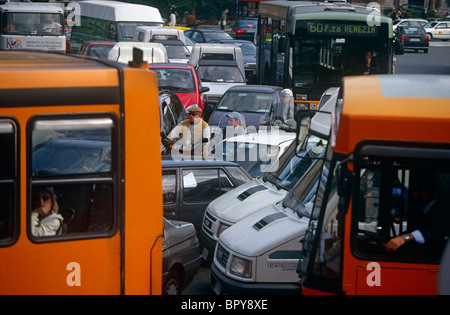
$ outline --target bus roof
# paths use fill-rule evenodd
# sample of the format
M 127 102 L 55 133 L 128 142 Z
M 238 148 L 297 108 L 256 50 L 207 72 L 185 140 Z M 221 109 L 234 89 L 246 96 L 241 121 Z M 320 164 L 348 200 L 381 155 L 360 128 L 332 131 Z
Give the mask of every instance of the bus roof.
M 57 3 L 53 4 L 39 3 L 26 3 L 8 2 L 0 6 L 0 11 L 9 12 L 41 12 L 46 13 L 44 12 L 53 13 L 63 13 L 63 9 L 61 4 Z
M 51 104 L 66 103 L 74 102 L 81 97 L 88 99 L 86 95 L 80 96 L 81 90 L 92 93 L 92 97 L 107 97 L 109 95 L 97 96 L 95 90 L 105 90 L 112 94 L 111 89 L 115 91 L 119 85 L 118 72 L 115 68 L 95 59 L 53 53 L 5 50 L 0 52 L 0 76 L 9 80 L 2 80 L 0 87 L 0 106 L 17 106 L 21 104 L 28 106 L 42 103 L 44 99 Z M 37 94 L 30 91 L 37 91 L 36 87 L 46 90 L 46 94 Z M 39 70 L 39 76 L 34 74 Z
M 343 89 L 343 106 L 337 133 L 336 144 L 333 149 L 336 152 L 347 154 L 353 151 L 356 145 L 363 140 L 373 140 L 450 143 L 450 89 L 450 76 L 428 75 L 415 75 L 389 75 L 348 77 L 344 78 Z
M 112 21 L 120 21 L 153 22 L 164 23 L 159 10 L 156 8 L 149 6 L 115 1 L 94 0 L 90 1 L 82 1 L 76 2 L 80 5 L 81 11 L 81 16 L 83 16 L 95 18 Z
M 286 17 L 290 7 L 291 9 L 290 16 L 295 16 L 291 22 L 294 27 L 295 25 L 295 20 L 302 20 L 313 19 L 317 20 L 325 18 L 324 14 L 326 14 L 326 20 L 336 20 L 340 21 L 344 20 L 357 21 L 367 21 L 368 15 L 371 14 L 377 18 L 373 21 L 371 20 L 370 22 L 390 23 L 392 26 L 392 20 L 389 18 L 383 15 L 377 10 L 370 7 L 359 6 L 346 3 L 337 2 L 337 3 L 330 2 L 308 1 L 265 1 L 260 4 L 258 13 L 265 16 L 280 17 Z

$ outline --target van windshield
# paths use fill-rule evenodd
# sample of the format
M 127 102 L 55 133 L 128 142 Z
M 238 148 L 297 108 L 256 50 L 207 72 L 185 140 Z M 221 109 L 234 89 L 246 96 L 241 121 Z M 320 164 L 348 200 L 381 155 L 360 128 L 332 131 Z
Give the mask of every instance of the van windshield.
M 201 78 L 202 82 L 220 82 L 241 83 L 246 83 L 243 76 L 237 67 L 221 66 L 199 66 L 197 70 L 200 78 Z
M 3 34 L 10 35 L 23 35 L 56 36 L 60 36 L 64 35 L 64 22 L 62 13 L 47 13 L 25 12 L 4 12 L 1 17 L 1 29 Z
M 118 41 L 129 41 L 133 40 L 134 34 L 136 27 L 141 26 L 164 26 L 160 23 L 156 22 L 116 22 L 116 26 L 117 38 Z M 115 35 L 109 34 L 108 38 L 115 39 Z M 114 30 L 110 29 L 110 32 L 114 32 Z
M 189 69 L 163 68 L 151 68 L 151 70 L 155 71 L 157 75 L 159 87 L 162 88 L 166 88 L 174 90 L 174 92 L 195 93 L 196 91 L 194 83 L 195 83 L 192 71 Z

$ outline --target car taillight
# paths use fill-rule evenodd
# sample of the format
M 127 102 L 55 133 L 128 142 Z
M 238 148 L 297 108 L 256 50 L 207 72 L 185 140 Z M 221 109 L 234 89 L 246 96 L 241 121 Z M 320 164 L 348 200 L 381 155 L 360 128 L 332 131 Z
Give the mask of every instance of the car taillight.
M 402 40 L 405 40 L 405 36 L 401 36 Z
M 429 37 L 427 36 L 425 36 L 425 41 L 428 42 L 429 41 Z
M 241 34 L 241 33 L 245 33 L 245 30 L 241 29 L 237 29 L 236 32 L 236 33 Z

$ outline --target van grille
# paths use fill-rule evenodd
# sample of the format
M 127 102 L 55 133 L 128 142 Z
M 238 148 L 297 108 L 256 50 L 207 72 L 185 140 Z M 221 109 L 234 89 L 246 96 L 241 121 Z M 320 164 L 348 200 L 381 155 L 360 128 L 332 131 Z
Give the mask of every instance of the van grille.
M 219 244 L 217 248 L 216 254 L 216 258 L 219 263 L 222 267 L 226 268 L 227 263 L 230 253 L 226 250 Z
M 212 236 L 213 235 L 212 228 L 213 222 L 217 221 L 216 220 L 213 216 L 206 211 L 202 226 L 203 226 L 203 230 L 207 233 Z

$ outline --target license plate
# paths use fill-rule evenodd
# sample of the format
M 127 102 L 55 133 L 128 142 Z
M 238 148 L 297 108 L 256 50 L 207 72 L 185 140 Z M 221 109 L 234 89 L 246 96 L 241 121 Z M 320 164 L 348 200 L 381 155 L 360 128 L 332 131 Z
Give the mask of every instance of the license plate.
M 409 41 L 412 42 L 420 42 L 420 39 L 418 38 L 410 38 Z
M 206 248 L 204 248 L 201 256 L 202 256 L 203 259 L 206 260 L 208 256 L 208 249 Z

